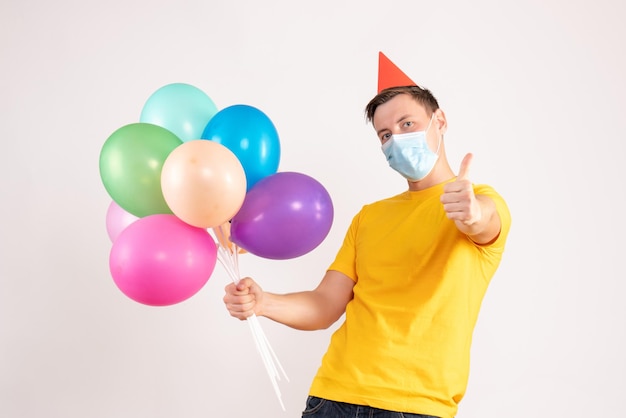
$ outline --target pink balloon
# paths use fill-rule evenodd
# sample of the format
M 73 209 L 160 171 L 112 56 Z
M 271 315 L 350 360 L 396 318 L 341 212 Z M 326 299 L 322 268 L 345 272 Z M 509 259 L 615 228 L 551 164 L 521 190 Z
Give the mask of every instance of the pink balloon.
M 128 226 L 139 218 L 126 211 L 122 208 L 114 201 L 112 201 L 108 208 L 106 216 L 106 224 L 107 232 L 111 242 L 114 242 L 121 232 Z
M 216 244 L 206 229 L 191 226 L 173 215 L 167 214 L 155 214 L 138 219 L 121 232 L 113 244 L 109 259 L 110 272 L 116 285 L 126 296 L 140 303 L 153 306 L 162 306 L 171 305 L 184 301 L 197 293 L 208 281 L 215 267 L 217 252 Z

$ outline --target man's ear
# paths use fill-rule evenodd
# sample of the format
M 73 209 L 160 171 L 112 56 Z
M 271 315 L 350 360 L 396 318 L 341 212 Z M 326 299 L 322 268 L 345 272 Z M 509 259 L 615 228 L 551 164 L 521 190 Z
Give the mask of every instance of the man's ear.
M 438 128 L 442 135 L 444 135 L 447 129 L 447 120 L 445 114 L 442 109 L 438 109 L 434 112 L 435 116 L 434 121 L 433 121 Z

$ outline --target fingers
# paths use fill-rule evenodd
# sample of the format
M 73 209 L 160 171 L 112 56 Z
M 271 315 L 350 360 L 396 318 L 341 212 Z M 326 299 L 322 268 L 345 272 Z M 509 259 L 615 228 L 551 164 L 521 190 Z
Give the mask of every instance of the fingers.
M 461 163 L 461 164 L 457 178 L 457 180 L 469 180 L 469 176 L 470 168 L 473 158 L 473 154 L 471 153 L 467 153 L 469 154 L 466 154 Z
M 445 193 L 441 196 L 440 200 L 443 205 L 443 208 L 449 219 L 458 220 L 465 220 L 470 215 L 470 211 L 474 197 L 473 193 L 469 188 L 468 190 L 449 192 L 450 193 Z

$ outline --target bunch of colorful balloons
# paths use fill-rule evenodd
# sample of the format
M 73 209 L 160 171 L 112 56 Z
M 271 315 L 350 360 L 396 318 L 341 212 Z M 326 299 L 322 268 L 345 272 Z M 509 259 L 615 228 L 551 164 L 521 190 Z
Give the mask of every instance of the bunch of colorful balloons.
M 162 86 L 148 98 L 142 110 L 139 122 L 128 124 L 114 131 L 103 144 L 99 160 L 100 177 L 106 190 L 112 199 L 106 215 L 107 231 L 112 243 L 109 259 L 110 272 L 118 288 L 128 297 L 145 305 L 164 306 L 179 303 L 196 294 L 207 282 L 213 273 L 221 246 L 266 258 L 279 260 L 298 257 L 316 248 L 327 236 L 333 221 L 333 206 L 329 193 L 317 180 L 301 172 L 278 172 L 281 149 L 279 136 L 273 123 L 265 113 L 251 105 L 237 104 L 218 110 L 211 98 L 201 90 L 189 84 L 175 83 Z M 215 239 L 211 232 L 220 234 Z

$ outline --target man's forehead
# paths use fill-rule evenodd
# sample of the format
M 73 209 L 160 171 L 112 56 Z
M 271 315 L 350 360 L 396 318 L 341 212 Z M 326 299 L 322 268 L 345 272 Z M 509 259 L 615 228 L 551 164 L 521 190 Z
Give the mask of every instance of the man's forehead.
M 374 113 L 372 120 L 373 124 L 384 122 L 389 123 L 390 118 L 392 124 L 409 117 L 428 117 L 426 109 L 421 103 L 409 97 L 409 100 L 402 100 L 394 102 L 392 101 L 399 96 L 379 106 Z

